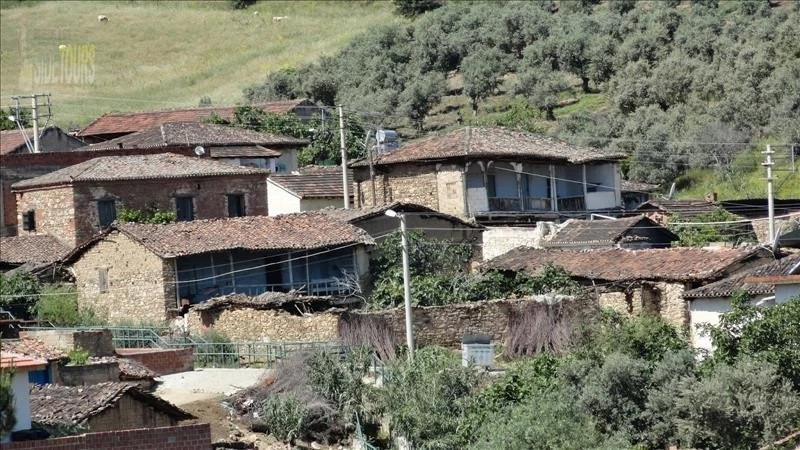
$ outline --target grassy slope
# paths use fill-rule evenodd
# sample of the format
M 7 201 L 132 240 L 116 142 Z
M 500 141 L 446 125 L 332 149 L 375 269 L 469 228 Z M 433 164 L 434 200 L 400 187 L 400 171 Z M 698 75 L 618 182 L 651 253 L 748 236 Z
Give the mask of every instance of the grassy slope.
M 231 10 L 229 1 L 211 2 L 41 2 L 28 6 L 9 7 L 17 1 L 10 1 L 0 11 L 0 32 L 2 55 L 0 62 L 0 93 L 3 107 L 10 104 L 9 95 L 51 91 L 53 95 L 55 123 L 63 127 L 73 124 L 83 125 L 104 112 L 138 110 L 197 105 L 202 96 L 209 96 L 214 104 L 232 104 L 241 101 L 243 88 L 259 81 L 270 71 L 311 61 L 323 54 L 332 54 L 354 36 L 381 21 L 394 20 L 391 5 L 386 2 L 271 1 L 258 3 L 245 10 Z M 42 61 L 59 61 L 59 49 L 60 45 L 91 44 L 96 50 L 94 85 L 79 85 L 60 82 L 33 85 L 33 68 L 42 66 Z M 289 16 L 283 22 L 273 23 L 272 16 Z M 98 23 L 98 14 L 108 15 L 108 23 Z

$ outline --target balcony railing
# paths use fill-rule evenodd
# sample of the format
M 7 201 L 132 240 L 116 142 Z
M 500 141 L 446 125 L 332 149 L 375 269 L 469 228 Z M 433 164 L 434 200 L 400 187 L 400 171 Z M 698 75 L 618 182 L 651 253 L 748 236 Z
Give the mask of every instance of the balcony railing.
M 583 196 L 578 196 L 574 197 L 557 198 L 558 211 L 585 211 L 585 200 Z
M 521 199 L 517 197 L 492 197 L 488 199 L 489 211 L 551 211 L 552 200 L 548 197 L 524 197 Z M 558 211 L 582 211 L 586 209 L 585 200 L 583 196 L 557 198 Z M 520 208 L 522 204 L 524 204 L 524 208 Z

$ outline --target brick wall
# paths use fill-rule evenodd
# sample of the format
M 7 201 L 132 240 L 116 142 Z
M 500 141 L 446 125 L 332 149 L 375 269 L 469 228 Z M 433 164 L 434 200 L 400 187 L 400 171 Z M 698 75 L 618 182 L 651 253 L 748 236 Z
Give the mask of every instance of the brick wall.
M 170 180 L 147 180 L 94 183 L 80 183 L 70 187 L 26 191 L 17 193 L 17 221 L 22 224 L 22 213 L 30 209 L 36 210 L 36 232 L 26 232 L 20 228 L 17 234 L 48 233 L 71 246 L 79 245 L 100 231 L 97 200 L 115 199 L 118 213 L 122 208 L 143 209 L 153 206 L 163 210 L 175 211 L 175 196 L 190 196 L 194 198 L 194 214 L 196 219 L 205 219 L 228 216 L 227 194 L 244 194 L 247 215 L 267 215 L 266 181 L 263 175 L 248 175 Z
M 79 305 L 89 307 L 100 317 L 112 322 L 130 321 L 132 317 L 144 322 L 163 322 L 167 320 L 167 308 L 176 308 L 176 300 L 174 286 L 171 282 L 174 278 L 174 268 L 170 261 L 165 261 L 125 235 L 115 231 L 102 239 L 87 250 L 72 266 L 74 273 Z M 99 270 L 106 270 L 108 289 L 103 293 L 99 291 Z
M 57 450 L 139 450 L 144 449 L 177 450 L 211 449 L 211 436 L 209 424 L 188 425 L 156 428 L 135 429 L 120 431 L 88 433 L 83 435 L 34 441 L 26 441 L 3 444 L 3 448 L 9 450 L 26 450 L 30 449 Z
M 186 348 L 182 349 L 118 349 L 116 353 L 120 356 L 138 361 L 158 374 L 163 375 L 194 370 L 194 357 L 192 348 Z
M 235 341 L 330 341 L 338 339 L 338 315 L 329 313 L 314 314 L 301 316 L 288 313 L 282 310 L 262 310 L 246 307 L 233 306 L 235 307 L 217 309 L 206 311 L 191 310 L 188 317 L 189 329 L 191 333 L 198 334 L 208 329 L 212 329 Z

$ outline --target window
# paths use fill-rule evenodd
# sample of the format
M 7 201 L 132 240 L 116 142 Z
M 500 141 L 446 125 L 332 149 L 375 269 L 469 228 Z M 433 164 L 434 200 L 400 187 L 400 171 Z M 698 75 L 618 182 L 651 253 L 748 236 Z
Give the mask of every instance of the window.
M 23 230 L 28 231 L 35 231 L 36 229 L 35 214 L 35 210 L 29 210 L 22 214 L 23 224 Z
M 496 197 L 496 184 L 495 175 L 493 174 L 488 174 L 487 177 L 487 181 L 486 185 L 487 197 L 492 198 Z
M 242 194 L 228 194 L 227 197 L 228 213 L 228 217 L 241 217 L 246 216 L 245 200 L 245 196 Z
M 104 293 L 108 292 L 108 268 L 97 268 L 98 278 L 98 289 L 99 293 Z
M 105 228 L 115 221 L 117 215 L 115 205 L 115 200 L 111 199 L 106 199 L 102 200 L 98 200 L 97 204 L 99 221 L 101 227 Z
M 194 215 L 193 198 L 191 197 L 185 196 L 183 197 L 176 197 L 175 201 L 176 205 L 176 215 L 177 221 L 189 221 L 194 220 Z

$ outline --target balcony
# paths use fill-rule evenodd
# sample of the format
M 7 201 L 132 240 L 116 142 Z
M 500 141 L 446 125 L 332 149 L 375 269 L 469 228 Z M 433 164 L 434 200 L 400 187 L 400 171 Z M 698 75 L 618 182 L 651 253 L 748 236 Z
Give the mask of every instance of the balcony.
M 548 197 L 522 197 L 521 199 L 517 197 L 490 197 L 488 200 L 489 211 L 503 211 L 507 212 L 511 211 L 515 212 L 520 211 L 551 211 L 552 200 Z M 583 196 L 578 196 L 574 197 L 563 197 L 557 199 L 558 211 L 582 211 L 586 209 L 585 200 Z M 524 204 L 524 208 L 520 207 Z

